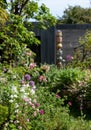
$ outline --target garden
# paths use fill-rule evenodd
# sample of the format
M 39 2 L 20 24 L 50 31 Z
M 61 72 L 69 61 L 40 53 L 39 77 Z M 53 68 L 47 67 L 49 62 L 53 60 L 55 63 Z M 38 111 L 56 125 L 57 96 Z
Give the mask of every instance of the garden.
M 91 32 L 87 32 L 84 36 L 79 39 L 79 43 L 80 45 L 75 52 L 73 57 L 69 56 L 65 57 L 67 58 L 63 66 L 60 68 L 53 64 L 52 65 L 46 64 L 37 64 L 35 60 L 36 54 L 30 48 L 30 46 L 35 44 L 39 46 L 40 42 L 35 36 L 32 23 L 28 21 L 31 18 L 38 20 L 38 27 L 44 29 L 48 27 L 56 25 L 56 20 L 54 16 L 51 15 L 49 9 L 43 4 L 39 7 L 37 1 L 31 1 L 27 0 L 21 1 L 14 0 L 16 1 L 5 1 L 1 0 L 0 3 L 0 63 L 0 130 L 91 130 L 91 70 L 91 57 L 90 59 L 91 52 Z M 31 31 L 27 30 L 31 27 Z
M 54 65 L 50 65 L 44 64 L 39 66 L 35 63 L 34 62 L 30 62 L 30 64 L 25 66 L 26 65 L 18 66 L 14 67 L 6 65 L 0 65 L 0 129 L 5 130 L 59 130 L 91 130 L 91 99 L 91 73 L 89 69 L 84 69 L 76 67 L 75 68 L 67 67 L 59 69 Z

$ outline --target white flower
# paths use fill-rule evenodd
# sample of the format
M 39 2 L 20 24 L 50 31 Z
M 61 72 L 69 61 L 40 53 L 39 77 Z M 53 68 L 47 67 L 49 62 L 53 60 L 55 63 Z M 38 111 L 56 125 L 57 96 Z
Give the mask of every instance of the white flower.
M 34 94 L 35 94 L 35 89 L 31 89 L 31 93 Z
M 19 97 L 15 94 L 10 96 L 11 98 L 11 99 Z
M 22 93 L 21 98 L 25 99 L 23 98 L 27 98 L 27 95 L 23 94 Z
M 16 102 L 15 104 L 15 108 L 19 108 L 19 106 Z
M 12 95 L 9 97 L 12 99 L 15 97 Z
M 11 92 L 18 93 L 17 88 L 17 86 L 12 86 L 11 90 L 13 91 Z
M 19 109 L 17 109 L 16 108 L 15 113 L 18 113 L 19 111 Z
M 15 94 L 15 95 L 12 96 L 15 98 L 19 97 Z
M 20 90 L 20 92 L 25 92 L 25 87 L 23 86 Z
M 12 100 L 9 100 L 10 103 L 13 103 L 14 100 L 10 99 Z
M 26 87 L 29 87 L 29 84 L 26 84 Z

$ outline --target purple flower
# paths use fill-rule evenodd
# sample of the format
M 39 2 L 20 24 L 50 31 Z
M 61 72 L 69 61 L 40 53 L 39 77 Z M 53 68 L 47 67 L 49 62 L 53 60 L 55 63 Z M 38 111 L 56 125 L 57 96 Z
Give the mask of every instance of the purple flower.
M 24 77 L 24 79 L 29 81 L 31 78 L 29 74 L 26 74 Z
M 67 61 L 70 61 L 74 58 L 70 55 L 67 55 L 66 58 Z
M 29 84 L 30 86 L 34 87 L 35 86 L 35 82 L 34 81 L 30 81 Z
M 42 109 L 39 111 L 42 116 L 44 114 L 44 110 Z

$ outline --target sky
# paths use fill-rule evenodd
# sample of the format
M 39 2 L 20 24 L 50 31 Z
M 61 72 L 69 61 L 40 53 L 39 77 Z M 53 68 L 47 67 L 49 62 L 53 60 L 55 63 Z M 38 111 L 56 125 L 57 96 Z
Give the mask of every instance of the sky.
M 91 0 L 40 0 L 39 4 L 40 6 L 42 2 L 43 3 L 50 9 L 50 11 L 52 14 L 53 15 L 57 17 L 60 16 L 60 18 L 63 14 L 63 11 L 69 7 L 69 6 L 73 6 L 80 5 L 82 7 L 86 8 L 91 7 L 91 3 L 90 5 Z

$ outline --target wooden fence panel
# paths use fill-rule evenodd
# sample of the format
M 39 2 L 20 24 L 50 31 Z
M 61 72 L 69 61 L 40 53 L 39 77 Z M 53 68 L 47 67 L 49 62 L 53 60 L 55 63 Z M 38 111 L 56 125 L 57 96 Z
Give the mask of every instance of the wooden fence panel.
M 41 30 L 41 61 L 42 63 L 55 64 L 56 62 L 56 42 L 55 38 L 56 36 L 55 31 L 55 27 L 52 27 L 47 30 Z

